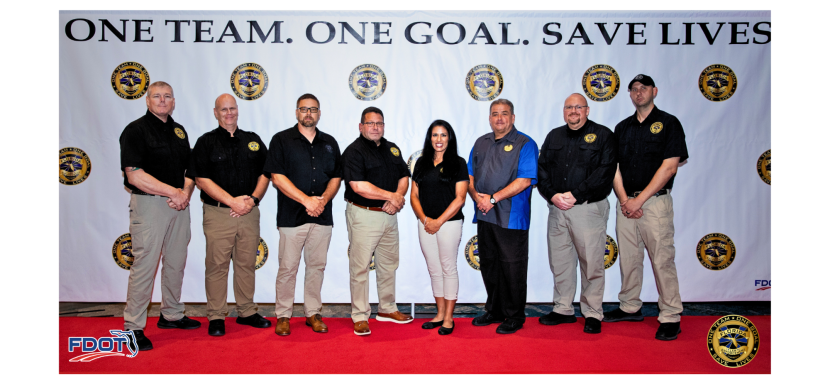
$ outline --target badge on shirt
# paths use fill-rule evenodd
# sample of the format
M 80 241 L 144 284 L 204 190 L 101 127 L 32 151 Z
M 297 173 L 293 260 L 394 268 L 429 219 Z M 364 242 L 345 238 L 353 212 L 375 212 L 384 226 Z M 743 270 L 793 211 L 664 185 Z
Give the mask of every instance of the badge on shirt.
M 400 152 L 397 148 L 393 147 L 390 150 L 393 155 L 397 157 L 399 157 L 400 156 Z
M 596 140 L 597 136 L 594 134 L 588 134 L 584 136 L 584 139 L 586 143 L 592 143 Z
M 258 151 L 260 147 L 258 143 L 254 141 L 253 141 L 248 144 L 248 148 L 252 151 Z
M 651 125 L 650 130 L 653 134 L 656 134 L 662 131 L 663 127 L 663 124 L 660 122 L 656 122 Z
M 505 151 L 508 152 L 512 151 L 513 147 L 512 145 L 506 145 L 504 148 Z
M 181 139 L 185 139 L 185 134 L 183 130 L 179 128 L 175 128 L 174 131 L 175 134 Z

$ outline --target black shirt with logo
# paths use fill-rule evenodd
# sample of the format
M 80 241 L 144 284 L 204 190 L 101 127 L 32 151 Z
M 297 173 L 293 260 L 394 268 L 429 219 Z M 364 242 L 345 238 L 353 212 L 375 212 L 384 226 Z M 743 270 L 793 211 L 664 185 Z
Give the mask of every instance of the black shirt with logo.
M 611 129 L 587 119 L 585 124 L 577 130 L 572 130 L 566 125 L 553 129 L 547 136 L 542 146 L 538 164 L 538 191 L 549 205 L 553 196 L 558 193 L 571 192 L 576 200 L 575 204 L 590 203 L 605 199 L 611 193 L 617 165 L 617 151 L 618 143 Z
M 417 183 L 419 199 L 424 214 L 429 218 L 436 219 L 442 215 L 456 197 L 456 183 L 465 181 L 469 182 L 469 178 L 466 161 L 460 157 L 453 161 L 459 162 L 456 174 L 451 177 L 449 182 L 443 182 L 440 178 L 444 171 L 444 163 L 451 160 L 446 160 L 430 168 L 431 163 L 427 168 Z M 463 220 L 464 216 L 461 209 L 451 218 L 447 221 L 459 220 Z M 430 160 L 422 157 L 417 162 Z
M 187 172 L 188 177 L 194 178 L 198 177 L 210 179 L 231 196 L 236 197 L 245 195 L 251 196 L 255 190 L 260 176 L 270 177 L 270 173 L 263 173 L 267 149 L 265 145 L 257 134 L 237 128 L 232 137 L 226 129 L 219 127 L 204 134 L 196 141 L 191 158 L 191 165 Z M 200 196 L 204 204 L 216 206 L 218 202 L 202 190 Z
M 406 163 L 403 159 L 400 149 L 397 145 L 383 138 L 380 139 L 380 145 L 376 145 L 374 141 L 367 139 L 361 135 L 343 151 L 343 178 L 346 186 L 345 199 L 359 205 L 370 207 L 382 207 L 385 201 L 364 198 L 355 192 L 348 182 L 355 181 L 366 181 L 379 188 L 393 193 L 397 191 L 398 181 L 402 178 L 411 176 Z
M 271 173 L 281 174 L 288 178 L 294 186 L 308 196 L 321 196 L 326 189 L 329 181 L 334 178 L 342 178 L 342 165 L 340 149 L 335 139 L 331 136 L 317 129 L 314 139 L 310 142 L 299 130 L 297 125 L 273 135 L 264 170 Z M 324 225 L 333 225 L 331 200 L 326 204 L 323 213 L 316 217 L 309 216 L 304 206 L 278 190 L 278 204 L 277 227 L 295 227 L 309 223 Z
M 615 128 L 615 134 L 618 140 L 619 167 L 626 193 L 630 194 L 644 190 L 650 182 L 665 159 L 679 157 L 681 163 L 689 157 L 685 141 L 685 136 L 682 126 L 676 117 L 660 110 L 655 106 L 648 116 L 642 123 L 638 121 L 636 112 L 631 116 L 621 121 Z M 674 176 L 665 184 L 664 188 L 669 189 L 673 186 Z
M 121 151 L 120 157 L 121 163 L 121 169 L 138 167 L 161 182 L 176 188 L 184 188 L 185 173 L 189 165 L 189 159 L 191 152 L 188 135 L 183 126 L 175 122 L 172 116 L 168 116 L 166 124 L 148 110 L 145 115 L 127 125 L 119 139 Z M 125 172 L 124 177 L 124 185 L 129 189 L 135 192 L 140 192 L 138 188 L 130 184 Z

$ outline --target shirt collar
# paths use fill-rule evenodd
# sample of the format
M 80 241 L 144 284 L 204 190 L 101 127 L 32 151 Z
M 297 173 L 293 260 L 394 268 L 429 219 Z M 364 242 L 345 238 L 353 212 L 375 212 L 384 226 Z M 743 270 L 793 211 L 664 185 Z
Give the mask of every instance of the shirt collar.
M 499 140 L 504 140 L 511 143 L 516 141 L 519 136 L 519 133 L 514 123 L 514 125 L 510 128 L 512 129 L 503 137 Z M 495 133 L 491 131 L 491 132 L 485 135 L 485 137 L 493 141 L 494 142 L 496 141 L 495 137 Z
M 568 127 L 567 124 L 565 125 L 568 138 L 569 137 L 576 137 L 581 136 L 587 132 L 589 127 L 594 123 L 589 119 L 587 119 L 584 125 L 578 129 L 577 130 L 573 130 Z
M 155 115 L 147 109 L 146 114 L 145 112 L 145 117 L 149 117 L 148 118 L 152 125 L 156 126 L 169 128 L 174 126 L 174 121 L 172 115 L 168 115 L 166 123 L 162 121 Z
M 634 113 L 632 116 L 633 121 L 636 123 L 640 124 L 647 125 L 657 118 L 655 117 L 659 114 L 660 110 L 655 105 L 652 110 L 649 114 L 643 121 L 644 122 L 640 123 L 637 117 L 637 112 L 636 109 Z
M 237 138 L 239 133 L 241 132 L 245 132 L 237 126 L 237 128 L 235 132 L 233 137 L 231 137 L 229 132 L 224 128 L 220 126 L 218 126 L 213 132 L 220 136 L 220 137 L 228 139 Z
M 372 148 L 378 149 L 386 144 L 387 140 L 383 137 L 381 137 L 379 146 L 375 144 L 375 142 L 366 138 L 361 134 L 360 134 L 358 139 L 366 145 Z
M 289 134 L 292 139 L 301 139 L 307 141 L 308 141 L 305 136 L 301 133 L 299 129 L 298 124 L 295 124 L 294 126 L 289 129 Z M 312 143 L 318 139 L 320 133 L 319 129 L 315 127 L 315 136 L 313 140 L 312 139 Z

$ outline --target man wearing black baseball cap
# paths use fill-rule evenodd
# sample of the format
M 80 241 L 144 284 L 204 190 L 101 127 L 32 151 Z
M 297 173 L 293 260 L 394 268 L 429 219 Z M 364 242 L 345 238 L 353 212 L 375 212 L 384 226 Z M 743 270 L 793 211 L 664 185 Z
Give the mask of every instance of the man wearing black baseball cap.
M 688 158 L 683 128 L 676 117 L 658 109 L 654 104 L 658 91 L 652 78 L 640 73 L 628 85 L 630 97 L 636 109 L 635 113 L 618 124 L 614 130 L 619 142 L 618 153 L 618 166 L 613 185 L 614 190 L 618 198 L 616 231 L 619 248 L 622 285 L 619 295 L 620 307 L 605 314 L 603 322 L 632 321 L 642 321 L 640 293 L 642 289 L 644 256 L 643 247 L 648 250 L 659 294 L 659 327 L 655 337 L 659 340 L 675 340 L 680 332 L 680 315 L 682 307 L 675 263 L 672 187 L 678 166 Z

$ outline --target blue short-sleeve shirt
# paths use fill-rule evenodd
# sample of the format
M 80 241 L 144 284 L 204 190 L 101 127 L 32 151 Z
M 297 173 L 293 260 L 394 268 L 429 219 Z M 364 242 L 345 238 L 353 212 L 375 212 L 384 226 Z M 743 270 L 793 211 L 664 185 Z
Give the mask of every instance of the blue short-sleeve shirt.
M 474 177 L 475 188 L 479 193 L 492 194 L 504 188 L 518 178 L 526 178 L 531 179 L 531 186 L 537 184 L 537 177 L 538 147 L 534 140 L 527 135 L 517 130 L 514 126 L 508 134 L 497 141 L 493 132 L 484 135 L 476 140 L 468 161 L 468 174 Z M 473 222 L 480 220 L 509 229 L 528 230 L 530 221 L 530 203 L 532 187 L 529 187 L 513 197 L 498 202 L 492 210 L 485 215 L 476 209 Z

